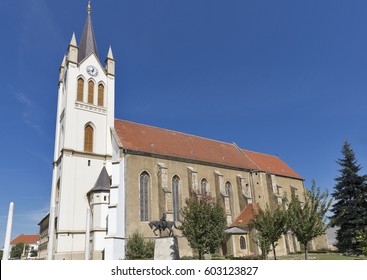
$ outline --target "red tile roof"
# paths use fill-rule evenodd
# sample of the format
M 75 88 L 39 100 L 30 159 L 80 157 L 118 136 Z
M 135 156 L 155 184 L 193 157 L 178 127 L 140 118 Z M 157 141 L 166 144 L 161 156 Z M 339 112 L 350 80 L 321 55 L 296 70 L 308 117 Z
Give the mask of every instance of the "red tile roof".
M 260 153 L 247 150 L 243 150 L 243 151 L 259 168 L 259 169 L 268 173 L 284 176 L 300 179 L 304 179 L 300 176 L 292 169 L 278 157 Z
M 252 170 L 259 170 L 274 174 L 301 179 L 303 179 L 281 160 L 277 157 L 258 153 L 240 149 L 237 145 L 218 141 L 183 133 L 141 124 L 122 120 L 115 119 L 115 130 L 124 149 L 131 151 L 148 153 L 152 154 L 175 157 L 209 163 Z
M 232 144 L 208 139 L 178 132 L 121 120 L 115 120 L 115 128 L 123 148 L 134 151 L 138 151 L 168 156 L 172 156 L 181 158 L 201 161 L 205 162 L 249 169 L 257 169 L 257 166 L 241 153 L 236 146 Z
M 253 218 L 253 213 L 257 214 L 258 213 L 258 209 L 256 205 L 254 204 L 248 204 L 236 218 L 235 221 L 228 227 L 243 227 L 249 224 L 250 222 Z
M 33 244 L 40 240 L 40 235 L 29 235 L 21 234 L 11 241 L 11 243 L 12 245 L 20 243 Z

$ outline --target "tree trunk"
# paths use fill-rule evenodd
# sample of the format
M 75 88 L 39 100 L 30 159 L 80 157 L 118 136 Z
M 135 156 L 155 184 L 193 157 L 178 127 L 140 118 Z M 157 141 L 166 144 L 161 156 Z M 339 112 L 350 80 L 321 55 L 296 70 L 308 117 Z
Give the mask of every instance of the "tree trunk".
M 202 260 L 202 251 L 200 250 L 198 251 L 199 255 L 199 260 Z
M 305 260 L 308 260 L 308 255 L 307 246 L 308 242 L 304 244 L 305 256 Z
M 274 258 L 274 260 L 277 260 L 275 248 L 276 247 L 274 243 L 272 243 L 273 252 Z

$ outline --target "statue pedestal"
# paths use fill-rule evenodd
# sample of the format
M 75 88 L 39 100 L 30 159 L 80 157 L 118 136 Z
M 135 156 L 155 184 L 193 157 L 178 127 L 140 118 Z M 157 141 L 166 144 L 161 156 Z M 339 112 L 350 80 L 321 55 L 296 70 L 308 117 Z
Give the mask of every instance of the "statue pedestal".
M 154 260 L 176 260 L 180 259 L 179 256 L 178 241 L 176 237 L 164 237 L 160 238 L 156 238 L 155 241 L 154 256 Z

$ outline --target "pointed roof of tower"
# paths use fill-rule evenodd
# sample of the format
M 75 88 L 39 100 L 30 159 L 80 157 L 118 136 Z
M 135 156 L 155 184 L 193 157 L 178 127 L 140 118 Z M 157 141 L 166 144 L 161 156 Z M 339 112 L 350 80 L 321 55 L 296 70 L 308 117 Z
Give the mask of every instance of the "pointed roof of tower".
M 71 40 L 69 44 L 69 45 L 77 47 L 76 36 L 75 38 L 75 33 L 73 32 Z
M 86 21 L 84 27 L 81 39 L 79 46 L 78 59 L 79 63 L 81 61 L 91 53 L 94 52 L 98 58 L 98 55 L 97 49 L 92 22 L 90 12 L 91 12 L 90 1 L 88 3 L 88 13 Z
M 110 59 L 114 60 L 114 59 L 111 46 L 110 46 L 108 51 L 107 58 Z
M 105 167 L 103 167 L 99 176 L 94 186 L 88 193 L 88 195 L 93 192 L 108 191 L 110 190 L 111 180 L 110 182 L 110 177 Z

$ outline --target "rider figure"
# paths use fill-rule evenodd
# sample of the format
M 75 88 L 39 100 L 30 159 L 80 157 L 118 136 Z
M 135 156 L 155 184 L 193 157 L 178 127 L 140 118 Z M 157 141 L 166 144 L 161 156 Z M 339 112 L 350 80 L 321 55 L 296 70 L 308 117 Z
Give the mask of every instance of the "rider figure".
M 165 230 L 167 228 L 166 213 L 164 212 L 161 219 L 160 219 L 162 226 L 162 230 Z

